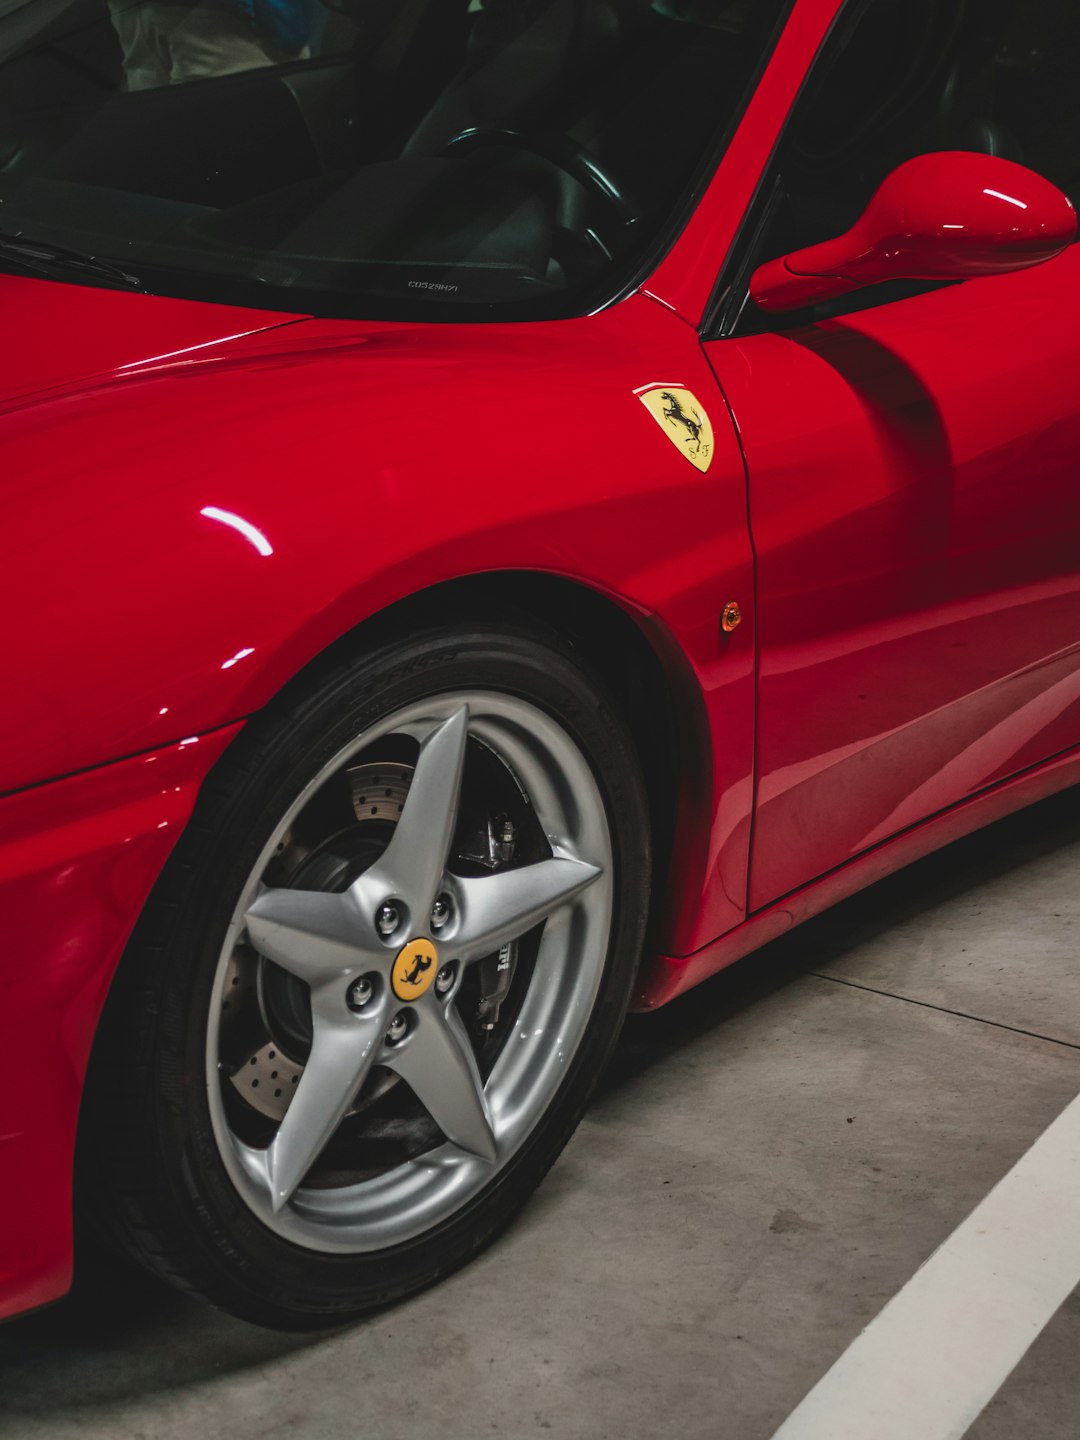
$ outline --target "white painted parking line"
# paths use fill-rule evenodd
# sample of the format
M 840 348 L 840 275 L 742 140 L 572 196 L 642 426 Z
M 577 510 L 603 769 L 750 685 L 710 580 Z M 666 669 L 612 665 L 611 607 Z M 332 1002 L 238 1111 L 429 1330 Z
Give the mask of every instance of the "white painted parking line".
M 955 1440 L 964 1435 L 1068 1295 L 1080 1284 L 1080 1098 L 1074 1100 L 988 1195 L 854 1341 L 775 1433 L 774 1440 Z

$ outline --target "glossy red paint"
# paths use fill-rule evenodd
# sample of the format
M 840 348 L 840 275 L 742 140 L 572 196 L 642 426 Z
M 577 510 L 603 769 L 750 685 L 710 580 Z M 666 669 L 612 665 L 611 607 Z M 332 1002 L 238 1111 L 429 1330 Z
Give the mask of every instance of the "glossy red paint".
M 1061 253 L 1076 238 L 1076 213 L 1067 197 L 1042 177 L 1023 166 L 996 156 L 965 152 L 940 152 L 913 157 L 885 178 L 854 227 L 839 237 L 766 262 L 753 273 L 749 294 L 759 308 L 771 314 L 797 310 L 879 282 L 900 279 L 963 279 L 1010 272 L 1041 263 Z
M 1080 742 L 1080 498 L 1075 457 L 1080 451 L 1080 397 L 1064 379 L 1080 367 L 1080 332 L 1063 300 L 1080 286 L 1080 248 L 1075 246 L 1042 267 L 941 289 L 808 327 L 710 343 L 706 347 L 735 417 L 748 465 L 757 575 L 759 678 L 756 797 L 750 909 L 760 908 L 931 815 Z
M 18 343 L 0 347 L 0 414 L 37 395 L 60 394 L 100 377 L 121 376 L 133 365 L 145 372 L 157 364 L 182 363 L 183 358 L 207 354 L 215 344 L 278 324 L 294 322 L 296 317 L 216 305 L 192 305 L 186 301 L 142 295 L 137 306 L 123 312 L 123 323 L 117 324 L 117 294 L 111 290 L 24 281 L 5 274 L 0 275 L 0 303 L 8 336 L 18 336 Z
M 718 620 L 724 604 L 753 588 L 742 459 L 696 335 L 662 307 L 640 297 L 586 319 L 526 326 L 410 325 L 308 322 L 142 365 L 135 347 L 124 366 L 88 385 L 36 396 L 0 418 L 8 474 L 34 476 L 34 484 L 10 485 L 0 548 L 0 595 L 31 618 L 8 637 L 7 673 L 14 677 L 0 758 L 0 789 L 9 790 L 222 726 L 257 710 L 328 644 L 401 598 L 462 576 L 519 571 L 556 575 L 589 587 L 651 624 L 676 685 L 697 694 L 705 740 L 687 780 L 686 897 L 669 932 L 675 948 L 690 950 L 743 916 L 752 752 L 752 626 L 722 637 Z M 716 422 L 716 456 L 706 476 L 682 460 L 633 393 L 642 386 L 683 384 L 710 398 Z M 8 279 L 31 296 L 69 289 L 70 346 L 79 344 L 82 289 Z M 139 295 L 112 294 L 115 330 L 141 324 Z M 423 392 L 407 431 L 387 420 L 388 403 Z M 514 415 L 512 444 L 501 433 L 497 417 Z
M 781 900 L 749 916 L 747 920 L 690 957 L 659 957 L 644 978 L 634 1001 L 638 1011 L 654 1010 L 807 920 L 922 857 L 1038 801 L 1080 783 L 1080 750 L 1074 750 L 993 788 L 897 836 Z
M 579 321 L 530 326 L 421 326 L 308 321 L 147 360 L 141 296 L 110 294 L 116 365 L 89 382 L 54 385 L 3 407 L 0 434 L 9 478 L 6 490 L 1 588 L 7 605 L 30 618 L 8 635 L 8 695 L 0 783 L 8 791 L 37 786 L 4 802 L 58 819 L 67 812 L 48 776 L 103 765 L 91 775 L 140 774 L 105 762 L 223 727 L 257 710 L 325 646 L 402 597 L 464 575 L 492 574 L 492 606 L 513 572 L 548 573 L 599 591 L 647 627 L 700 747 L 685 758 L 669 945 L 690 951 L 743 917 L 748 856 L 753 714 L 753 628 L 723 637 L 718 620 L 724 604 L 753 590 L 743 463 L 694 331 L 645 297 Z M 43 1283 L 54 1295 L 69 1262 L 70 1148 L 81 1065 L 70 1065 L 62 1106 L 35 1064 L 19 1135 L 47 1130 L 68 1147 L 67 1168 L 48 1228 L 56 1253 Z M 645 385 L 686 384 L 708 399 L 716 421 L 716 458 L 705 476 L 683 460 L 633 393 Z M 79 993 L 79 1026 L 92 1032 L 101 988 L 143 899 L 138 887 L 105 942 L 84 889 L 66 922 L 100 956 L 93 995 Z M 8 278 L 27 325 L 37 296 L 51 314 L 64 301 L 67 347 L 82 348 L 93 291 Z M 41 938 L 26 919 L 29 897 L 9 907 L 10 945 L 43 1024 L 52 991 L 25 978 L 42 973 Z M 388 399 L 425 394 L 407 433 L 387 421 Z M 0 1314 L 28 1303 L 28 1289 L 0 1280 Z M 192 317 L 192 334 L 221 335 L 218 314 Z M 0 1029 L 26 1026 L 22 1004 L 4 1009 Z M 497 418 L 513 413 L 515 442 L 509 448 Z M 138 871 L 140 885 L 164 859 L 164 846 Z M 90 804 L 73 791 L 76 815 Z
M 8 340 L 0 361 L 0 589 L 6 609 L 4 742 L 0 752 L 0 1043 L 23 1064 L 24 1090 L 0 1101 L 0 1166 L 20 1179 L 0 1199 L 0 1318 L 61 1295 L 71 1274 L 71 1168 L 81 1082 L 100 1007 L 123 945 L 210 768 L 242 724 L 328 646 L 409 596 L 470 576 L 482 579 L 494 609 L 519 575 L 558 577 L 631 616 L 658 655 L 680 715 L 678 820 L 660 959 L 644 975 L 638 1003 L 659 1004 L 816 910 L 968 829 L 1080 779 L 1080 501 L 1075 300 L 1080 278 L 1078 247 L 1034 271 L 966 283 L 817 325 L 701 344 L 696 330 L 806 72 L 840 0 L 798 0 L 760 85 L 694 217 L 641 293 L 595 316 L 541 324 L 435 325 L 321 321 L 0 276 Z M 633 392 L 665 383 L 692 389 L 712 417 L 717 451 L 704 476 L 680 458 Z M 724 637 L 719 613 L 739 600 L 745 623 Z
M 156 877 L 188 819 L 203 778 L 237 732 L 236 726 L 0 800 L 0 1026 L 6 1065 L 22 1082 L 0 1090 L 0 1297 L 0 1319 L 54 1299 L 69 1287 L 71 1276 L 71 1185 L 75 1131 L 85 1070 L 101 1006 L 119 956 Z

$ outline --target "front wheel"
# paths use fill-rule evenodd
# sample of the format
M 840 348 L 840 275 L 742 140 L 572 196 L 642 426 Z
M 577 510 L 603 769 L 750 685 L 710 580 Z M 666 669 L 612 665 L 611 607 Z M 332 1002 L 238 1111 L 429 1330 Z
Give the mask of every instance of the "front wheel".
M 307 695 L 250 726 L 205 787 L 198 812 L 161 879 L 119 973 L 94 1054 L 82 1151 L 93 1209 L 144 1264 L 246 1318 L 287 1328 L 335 1322 L 419 1289 L 474 1254 L 520 1206 L 569 1139 L 619 1031 L 642 944 L 648 889 L 648 822 L 639 765 L 629 735 L 598 681 L 557 640 L 509 629 L 417 636 L 329 675 Z

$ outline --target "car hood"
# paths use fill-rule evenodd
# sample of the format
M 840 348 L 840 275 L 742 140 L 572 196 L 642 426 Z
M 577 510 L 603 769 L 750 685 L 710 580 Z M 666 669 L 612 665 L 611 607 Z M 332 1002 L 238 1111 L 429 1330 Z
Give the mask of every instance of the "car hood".
M 199 352 L 202 359 L 211 347 L 302 318 L 294 315 L 260 311 L 0 274 L 0 312 L 7 342 L 0 349 L 0 411 L 15 408 L 34 397 L 154 365 L 181 362 L 186 352 Z

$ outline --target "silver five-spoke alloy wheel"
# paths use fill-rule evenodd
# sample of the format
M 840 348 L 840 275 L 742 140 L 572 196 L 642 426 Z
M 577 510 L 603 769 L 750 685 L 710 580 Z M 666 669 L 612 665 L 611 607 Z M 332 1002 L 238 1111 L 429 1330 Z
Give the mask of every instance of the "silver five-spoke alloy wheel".
M 604 972 L 612 921 L 612 841 L 604 804 L 588 763 L 562 724 L 525 699 L 496 692 L 460 690 L 407 705 L 354 739 L 314 776 L 274 828 L 235 907 L 217 967 L 208 1024 L 206 1081 L 213 1134 L 231 1181 L 257 1219 L 289 1242 L 328 1253 L 368 1253 L 415 1238 L 454 1215 L 508 1163 L 549 1108 L 584 1037 Z M 411 745 L 412 764 L 393 766 L 393 819 L 375 805 L 384 838 L 362 865 L 340 872 L 332 888 L 280 882 L 280 857 L 292 846 L 297 822 L 350 775 L 372 775 L 366 757 L 390 745 Z M 496 772 L 534 822 L 538 843 L 510 863 L 463 864 L 456 844 L 470 764 L 483 773 Z M 419 1152 L 375 1162 L 364 1157 L 363 1117 L 378 1112 L 379 1097 L 403 1082 L 423 1111 L 433 1137 Z M 518 968 L 495 1054 L 480 1055 L 471 973 Z M 270 995 L 290 997 L 284 1009 L 303 1018 L 301 1052 L 279 1054 Z M 243 1064 L 280 1098 L 261 1101 L 255 1127 L 237 1097 L 248 1080 Z M 243 975 L 254 975 L 245 1025 L 257 1027 L 250 1060 L 235 1045 Z M 533 948 L 527 964 L 517 954 L 528 936 Z M 334 1164 L 318 1165 L 337 1146 Z

